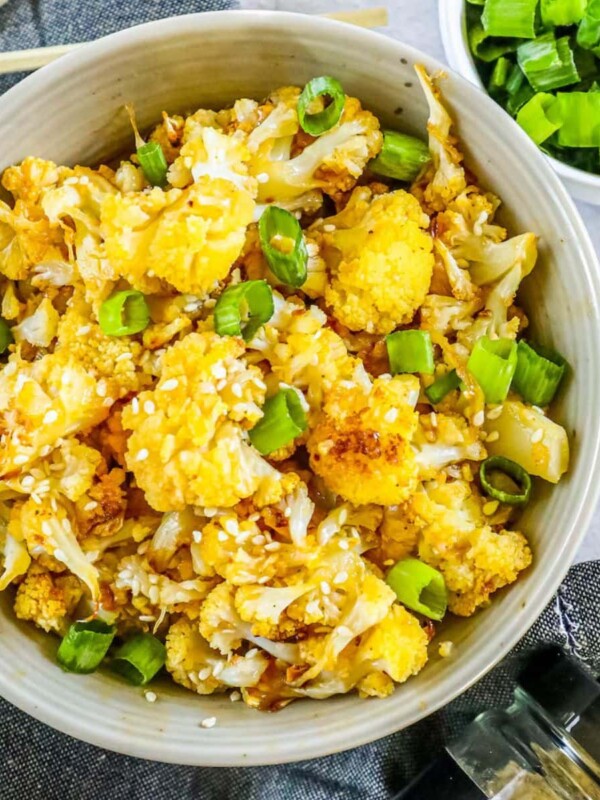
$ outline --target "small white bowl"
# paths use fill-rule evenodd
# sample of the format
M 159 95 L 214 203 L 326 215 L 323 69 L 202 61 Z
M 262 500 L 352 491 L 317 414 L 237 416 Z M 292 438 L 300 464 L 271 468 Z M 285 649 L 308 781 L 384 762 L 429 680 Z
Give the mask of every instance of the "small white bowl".
M 460 74 L 474 84 L 485 91 L 483 84 L 478 73 L 468 44 L 466 20 L 466 0 L 439 0 L 439 20 L 442 39 L 447 60 L 449 65 Z M 600 176 L 570 166 L 554 158 L 547 156 L 552 166 L 574 198 L 596 205 L 600 205 Z
M 455 642 L 452 658 L 440 659 L 434 643 L 427 668 L 384 700 L 361 700 L 353 694 L 324 701 L 299 700 L 275 715 L 254 711 L 221 695 L 201 698 L 166 681 L 152 687 L 159 697 L 156 703 L 145 702 L 142 690 L 127 685 L 104 670 L 85 677 L 63 673 L 55 663 L 56 640 L 15 618 L 7 591 L 0 598 L 0 694 L 30 714 L 68 734 L 105 748 L 144 758 L 201 766 L 237 766 L 297 761 L 355 747 L 408 726 L 443 706 L 480 678 L 516 644 L 547 605 L 573 559 L 588 526 L 600 492 L 600 371 L 600 268 L 582 220 L 564 188 L 536 146 L 493 101 L 453 72 L 444 82 L 443 91 L 465 145 L 468 165 L 484 185 L 504 199 L 503 218 L 515 232 L 533 230 L 540 236 L 540 260 L 521 293 L 535 335 L 561 352 L 572 366 L 570 378 L 554 408 L 554 417 L 567 427 L 572 449 L 572 468 L 556 488 L 540 482 L 521 522 L 534 550 L 534 564 L 510 589 L 497 593 L 490 607 L 468 619 L 449 619 L 440 637 Z M 189 110 L 206 105 L 218 108 L 242 96 L 264 97 L 272 88 L 326 74 L 338 77 L 349 94 L 360 97 L 388 126 L 424 135 L 428 108 L 414 71 L 417 62 L 434 72 L 444 68 L 438 61 L 391 38 L 330 20 L 279 12 L 224 11 L 166 19 L 121 32 L 85 46 L 33 74 L 0 98 L 0 170 L 32 154 L 62 163 L 93 163 L 131 147 L 131 130 L 122 105 L 133 101 L 142 129 L 159 119 L 162 110 Z M 205 730 L 200 721 L 215 716 L 217 726 Z

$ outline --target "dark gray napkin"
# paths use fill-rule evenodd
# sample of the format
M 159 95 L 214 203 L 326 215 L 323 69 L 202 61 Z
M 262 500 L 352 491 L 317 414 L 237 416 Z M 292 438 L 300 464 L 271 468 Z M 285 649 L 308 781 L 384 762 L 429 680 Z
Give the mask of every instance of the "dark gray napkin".
M 0 798 L 6 800 L 192 800 L 388 800 L 431 760 L 434 752 L 459 733 L 479 712 L 492 706 L 509 705 L 514 685 L 513 679 L 524 652 L 543 641 L 557 643 L 598 671 L 600 666 L 600 560 L 574 566 L 545 612 L 508 659 L 464 695 L 439 712 L 404 731 L 342 754 L 279 767 L 221 769 L 181 767 L 154 763 L 110 753 L 77 741 L 33 720 L 4 701 L 0 701 Z M 377 700 L 371 700 L 373 711 L 377 715 Z
M 454 736 L 482 709 L 509 704 L 519 653 L 539 642 L 557 642 L 595 668 L 600 670 L 600 560 L 573 567 L 552 603 L 511 657 L 454 703 L 408 730 L 347 753 L 280 767 L 233 769 L 200 769 L 158 764 L 109 753 L 56 732 L 0 700 L 0 800 L 207 800 L 383 800 L 392 796 L 431 759 L 433 752 Z M 0 50 L 11 50 L 90 40 L 138 23 L 173 15 L 233 7 L 234 0 L 12 0 L 0 10 Z M 16 83 L 23 75 L 0 76 L 0 93 Z M 376 715 L 377 701 L 371 701 Z

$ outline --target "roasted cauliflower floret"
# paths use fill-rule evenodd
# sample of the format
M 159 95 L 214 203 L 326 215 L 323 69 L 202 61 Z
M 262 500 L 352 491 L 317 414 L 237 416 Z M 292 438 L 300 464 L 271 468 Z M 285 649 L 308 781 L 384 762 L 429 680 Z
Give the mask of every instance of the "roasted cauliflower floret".
M 241 499 L 257 492 L 268 498 L 281 496 L 280 474 L 258 455 L 247 441 L 247 430 L 260 419 L 265 392 L 259 369 L 247 366 L 238 358 L 244 353 L 240 339 L 223 338 L 211 333 L 194 333 L 177 343 L 164 355 L 161 379 L 155 390 L 141 393 L 135 402 L 123 411 L 123 426 L 133 432 L 128 442 L 127 464 L 151 506 L 159 511 L 182 510 L 187 504 L 220 507 L 232 506 Z
M 417 552 L 421 559 L 442 572 L 449 592 L 449 610 L 460 616 L 471 616 L 478 607 L 487 604 L 491 594 L 500 588 L 515 581 L 519 573 L 531 563 L 532 555 L 526 539 L 521 533 L 503 529 L 497 532 L 488 524 L 482 510 L 483 500 L 468 483 L 460 480 L 445 484 L 430 483 L 425 485 L 424 491 L 415 495 L 412 500 L 413 508 L 422 525 Z
M 357 388 L 342 386 L 331 394 L 324 406 L 323 416 L 309 436 L 307 444 L 312 470 L 323 479 L 329 489 L 355 504 L 375 503 L 385 505 L 397 504 L 407 498 L 416 488 L 418 467 L 410 441 L 415 432 L 418 417 L 414 410 L 419 391 L 418 380 L 411 375 L 391 379 L 377 378 L 368 394 Z
M 198 630 L 198 625 L 187 618 L 183 617 L 169 627 L 165 643 L 166 647 L 166 668 L 171 675 L 174 681 L 199 694 L 206 695 L 225 689 L 214 675 L 213 670 L 217 664 L 223 664 L 224 660 L 216 651 L 212 650 Z
M 14 604 L 14 610 L 17 618 L 34 622 L 39 627 L 48 632 L 52 631 L 61 635 L 65 633 L 69 623 L 69 619 L 74 612 L 84 593 L 84 589 L 78 578 L 73 575 L 55 575 L 37 565 L 33 565 L 20 585 L 17 591 Z
M 432 240 L 426 229 L 430 221 L 414 197 L 401 190 L 373 197 L 369 188 L 361 187 L 355 190 L 346 208 L 339 215 L 325 220 L 319 227 L 323 255 L 329 271 L 329 283 L 325 292 L 325 299 L 337 319 L 351 330 L 387 334 L 399 325 L 410 322 L 427 294 L 433 270 Z

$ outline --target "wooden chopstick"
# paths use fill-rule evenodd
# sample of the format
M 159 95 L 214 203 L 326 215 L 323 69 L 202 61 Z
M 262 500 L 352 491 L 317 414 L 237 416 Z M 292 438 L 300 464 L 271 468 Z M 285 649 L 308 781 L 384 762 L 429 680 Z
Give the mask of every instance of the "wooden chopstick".
M 61 56 L 74 50 L 86 43 L 71 44 L 12 51 L 0 52 L 0 74 L 33 71 L 52 62 Z M 388 25 L 388 13 L 386 7 L 374 7 L 374 8 L 343 11 L 319 15 L 321 16 L 342 21 L 366 28 L 382 27 Z

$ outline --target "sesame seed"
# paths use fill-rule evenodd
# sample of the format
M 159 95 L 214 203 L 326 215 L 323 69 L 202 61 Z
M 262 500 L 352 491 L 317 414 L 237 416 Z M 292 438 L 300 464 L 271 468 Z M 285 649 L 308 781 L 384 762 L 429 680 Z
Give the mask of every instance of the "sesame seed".
M 212 674 L 212 668 L 209 666 L 199 671 L 198 676 L 199 681 L 204 681 L 209 678 Z
M 503 406 L 498 406 L 488 410 L 486 415 L 488 419 L 493 420 L 497 419 L 501 415 L 503 410 Z
M 146 691 L 144 695 L 147 702 L 151 703 L 155 703 L 157 699 L 157 696 L 155 692 L 151 691 Z
M 325 595 L 329 595 L 331 591 L 331 587 L 329 585 L 326 581 L 321 581 L 320 585 L 321 593 Z
M 235 397 L 241 398 L 242 396 L 242 387 L 240 383 L 236 382 L 231 385 L 231 389 L 232 393 Z
M 497 510 L 499 505 L 499 501 L 495 500 L 487 502 L 483 505 L 482 511 L 484 515 L 489 516 L 493 515 Z
M 193 530 L 192 535 L 194 542 L 199 543 L 202 541 L 202 531 L 198 530 Z
M 540 427 L 540 429 L 538 429 L 533 433 L 531 437 L 531 441 L 532 443 L 536 443 L 542 440 L 543 436 L 543 431 Z
M 149 454 L 149 450 L 145 448 L 141 448 L 138 452 L 135 460 L 139 462 L 144 460 L 148 458 Z
M 237 690 L 234 691 L 230 693 L 230 701 L 233 702 L 237 702 L 241 700 L 242 698 L 241 692 Z
M 323 227 L 323 231 L 328 232 L 333 232 L 336 230 L 336 226 L 332 224 L 325 224 Z
M 202 728 L 208 729 L 213 727 L 215 726 L 217 722 L 217 718 L 215 717 L 208 717 L 204 719 L 203 719 L 200 724 Z
M 486 441 L 491 442 L 497 441 L 500 437 L 500 435 L 498 431 L 491 431 L 487 436 Z
M 52 452 L 53 448 L 51 445 L 47 445 L 43 447 L 42 447 L 40 451 L 40 456 L 44 457 L 48 455 Z
M 52 408 L 51 410 L 47 411 L 43 418 L 43 424 L 50 424 L 54 422 L 58 419 L 58 412 Z
M 345 582 L 348 578 L 348 573 L 345 571 L 339 571 L 341 572 L 337 573 L 333 580 L 333 583 L 337 585 L 337 584 L 341 584 Z
M 96 394 L 100 397 L 105 397 L 107 393 L 107 388 L 106 383 L 102 380 L 101 380 L 97 383 L 96 390 Z
M 387 559 L 383 562 L 384 566 L 391 566 L 395 563 L 393 559 Z
M 13 460 L 14 464 L 16 465 L 20 465 L 25 464 L 29 460 L 27 455 L 21 454 L 22 455 L 17 455 Z
M 36 494 L 32 492 L 31 497 L 32 500 L 38 505 L 42 505 L 42 501 L 40 497 Z
M 26 475 L 21 481 L 21 487 L 26 490 L 28 490 L 34 486 L 35 480 L 31 475 Z
M 291 516 L 292 511 L 291 510 L 289 507 L 286 507 L 284 511 L 284 517 L 289 519 Z
M 256 179 L 258 183 L 263 184 L 269 181 L 269 177 L 268 173 L 263 172 L 256 175 Z
M 398 409 L 392 408 L 386 412 L 384 416 L 384 420 L 389 423 L 394 423 L 398 416 Z
M 125 352 L 116 357 L 115 362 L 118 362 L 131 359 L 133 358 L 133 354 L 129 352 Z
M 216 387 L 217 391 L 221 391 L 226 387 L 227 383 L 226 379 L 220 379 L 216 385 Z
M 55 548 L 53 556 L 57 559 L 62 562 L 66 562 L 66 556 L 65 552 L 61 549 L 59 548 Z
M 430 417 L 430 423 L 433 428 L 437 428 L 438 424 L 437 418 L 437 414 L 435 412 L 431 412 Z
M 348 516 L 348 511 L 346 508 L 342 508 L 339 513 L 338 517 L 339 523 L 340 525 L 344 525 L 346 523 Z
M 139 401 L 137 397 L 134 397 L 131 404 L 133 413 L 136 414 L 139 412 Z
M 338 544 L 339 544 L 340 549 L 345 550 L 349 550 L 350 545 L 349 544 L 347 540 L 340 540 Z
M 215 379 L 224 379 L 227 375 L 227 371 L 225 367 L 220 363 L 215 363 L 211 369 L 211 373 Z
M 97 501 L 91 500 L 83 507 L 84 512 L 88 512 L 94 510 L 98 505 Z
M 217 508 L 207 507 L 204 510 L 204 515 L 209 518 L 214 517 L 217 513 Z
M 213 666 L 212 671 L 213 677 L 217 678 L 225 667 L 225 663 L 223 662 L 218 662 Z
M 252 658 L 256 656 L 259 652 L 257 648 L 252 648 L 247 651 L 246 656 L 248 658 Z
M 115 401 L 114 397 L 107 396 L 103 401 L 102 405 L 105 407 L 110 407 Z
M 483 411 L 478 411 L 473 417 L 472 422 L 474 426 L 478 427 L 482 425 L 484 423 L 485 419 L 485 415 Z
M 311 600 L 313 601 L 308 602 L 306 606 L 306 611 L 310 616 L 317 615 L 321 615 L 321 608 L 316 600 Z
M 179 385 L 179 381 L 175 378 L 171 378 L 164 382 L 160 388 L 164 391 L 172 391 L 176 389 Z
M 230 535 L 235 536 L 239 533 L 239 526 L 236 520 L 229 518 L 224 521 L 223 527 Z
M 217 537 L 218 541 L 222 542 L 226 542 L 228 538 L 226 533 L 222 530 L 218 532 Z
M 77 331 L 77 335 L 81 335 L 82 336 L 90 332 L 92 326 L 88 325 L 84 325 L 84 326 L 79 327 Z
M 252 538 L 252 543 L 256 545 L 261 545 L 265 543 L 265 538 L 262 534 L 258 534 Z
M 259 578 L 257 582 L 260 584 L 264 584 L 266 583 L 270 580 L 269 576 L 261 576 L 263 577 Z
M 450 656 L 454 648 L 453 642 L 449 641 L 445 641 L 440 643 L 438 650 L 440 657 L 446 658 Z
M 143 409 L 146 414 L 150 415 L 154 413 L 156 409 L 154 402 L 151 400 L 146 400 L 143 405 Z
M 281 545 L 279 542 L 276 541 L 270 542 L 263 547 L 267 551 L 272 552 L 280 549 Z

